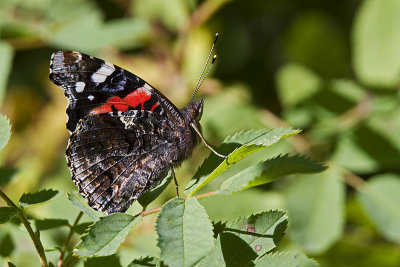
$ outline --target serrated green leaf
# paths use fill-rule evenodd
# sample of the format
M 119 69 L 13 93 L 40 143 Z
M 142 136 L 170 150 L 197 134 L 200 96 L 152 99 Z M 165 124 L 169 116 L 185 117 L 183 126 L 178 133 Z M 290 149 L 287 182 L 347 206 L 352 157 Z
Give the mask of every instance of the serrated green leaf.
M 240 132 L 231 137 L 229 137 L 225 140 L 223 145 L 219 148 L 219 152 L 226 155 L 229 154 L 227 159 L 224 160 L 212 154 L 205 160 L 196 173 L 193 178 L 188 184 L 185 190 L 189 197 L 192 196 L 203 187 L 238 162 L 244 158 L 259 150 L 272 145 L 276 143 L 282 139 L 299 133 L 301 131 L 288 128 L 279 128 L 277 129 L 268 130 L 264 129 L 256 131 Z
M 263 184 L 271 182 L 281 177 L 298 173 L 310 173 L 319 172 L 325 169 L 326 167 L 305 157 L 299 156 L 293 156 L 283 155 L 285 156 L 280 156 L 261 162 L 242 171 L 228 179 L 221 185 L 221 189 L 216 194 L 228 194 L 240 191 Z
M 247 218 L 242 217 L 231 223 L 225 228 L 224 232 L 231 232 L 236 234 L 248 244 L 258 255 L 262 255 L 276 247 L 278 241 L 280 241 L 283 236 L 287 226 L 287 216 L 285 212 L 281 211 L 267 211 L 269 212 L 264 212 L 254 215 L 252 215 Z
M 385 87 L 394 87 L 399 83 L 400 77 L 400 54 L 397 49 L 400 45 L 400 35 L 397 33 L 400 26 L 400 2 L 397 0 L 367 0 L 362 3 L 355 20 L 353 32 L 354 69 L 359 79 L 366 84 L 370 86 Z
M 307 258 L 304 254 L 297 252 L 282 252 L 284 253 L 279 253 L 267 254 L 264 256 L 258 259 L 254 262 L 257 267 L 273 266 L 286 267 L 294 267 L 292 266 L 301 267 L 316 267 L 320 266 L 317 262 L 311 259 Z
M 108 216 L 102 217 L 90 227 L 86 235 L 82 236 L 79 244 L 75 247 L 74 253 L 82 257 L 107 256 L 114 254 L 129 232 L 129 230 L 139 222 L 141 218 L 140 216 L 136 218 L 130 215 L 121 213 L 115 213 Z
M 207 267 L 211 266 L 215 267 L 236 266 L 247 266 L 258 256 L 247 243 L 242 239 L 236 235 L 228 232 L 224 232 L 219 235 L 212 248 L 210 252 L 198 262 L 195 266 L 198 267 Z
M 84 262 L 84 267 L 120 267 L 122 266 L 120 262 L 119 257 L 116 255 L 110 255 L 112 256 L 100 257 L 95 257 L 86 259 L 85 264 Z
M 44 189 L 44 190 L 38 192 L 32 193 L 23 194 L 20 199 L 19 203 L 21 207 L 26 207 L 45 204 L 55 199 L 61 195 L 57 190 L 48 189 Z
M 38 230 L 43 231 L 41 230 L 46 230 L 60 227 L 69 225 L 68 220 L 62 219 L 48 219 L 40 220 L 36 219 L 35 221 L 35 225 L 37 229 Z
M 11 126 L 9 120 L 4 115 L 0 114 L 0 150 L 2 150 L 8 142 L 11 134 Z
M 153 257 L 148 256 L 146 257 L 141 257 L 137 259 L 135 259 L 126 267 L 139 267 L 143 266 L 150 267 L 166 267 L 166 266 L 160 259 Z
M 168 186 L 172 179 L 172 176 L 170 175 L 164 179 L 158 186 L 148 191 L 138 199 L 138 201 L 142 207 L 146 207 L 160 195 L 165 189 Z
M 19 210 L 18 208 L 12 207 L 0 207 L 0 224 L 3 224 L 8 222 L 12 217 L 16 215 Z
M 292 238 L 306 250 L 315 253 L 321 253 L 327 249 L 338 239 L 342 236 L 344 224 L 343 211 L 345 191 L 344 185 L 341 179 L 342 175 L 341 171 L 332 167 L 321 174 L 307 175 L 303 175 L 296 179 L 287 192 L 287 206 L 290 219 L 290 225 L 289 229 Z
M 99 221 L 98 220 L 105 215 L 102 213 L 93 209 L 88 205 L 86 200 L 77 192 L 69 192 L 68 194 L 68 198 L 71 203 L 95 221 Z
M 12 237 L 10 233 L 9 232 L 5 232 L 3 231 L 0 235 L 0 255 L 3 257 L 10 257 L 11 254 L 15 248 L 15 245 Z
M 0 107 L 2 103 L 6 92 L 6 88 L 9 75 L 12 68 L 12 64 L 14 53 L 14 52 L 12 48 L 8 43 L 4 42 L 0 42 L 0 59 L 1 57 L 0 64 Z M 1 129 L 0 131 L 0 136 L 2 136 Z M 0 145 L 0 149 L 2 149 L 1 143 Z
M 279 71 L 277 75 L 277 83 L 278 91 L 281 101 L 285 107 L 294 106 L 302 102 L 311 97 L 320 90 L 322 86 L 322 82 L 320 78 L 313 72 L 302 65 L 294 63 L 290 63 L 283 66 Z
M 162 209 L 158 217 L 156 225 L 156 229 L 159 236 L 158 245 L 161 250 L 161 256 L 165 263 L 171 267 L 178 266 L 192 266 L 202 258 L 211 249 L 213 242 L 213 233 L 211 223 L 203 207 L 199 204 L 195 198 L 189 198 L 185 201 L 182 199 L 173 199 L 167 202 Z
M 398 175 L 390 174 L 385 174 L 372 177 L 368 181 L 360 190 L 358 194 L 358 197 L 365 211 L 375 224 L 382 235 L 388 239 L 395 242 L 400 242 L 400 205 L 399 207 L 400 199 L 400 178 Z
M 89 227 L 90 226 L 94 223 L 92 222 L 87 222 L 79 224 L 74 228 L 74 230 L 75 232 L 81 235 L 85 233 Z
M 2 166 L 1 168 L 0 166 L 0 187 L 3 186 L 7 185 L 11 180 L 14 176 L 17 171 L 17 169 L 13 168 L 6 167 Z

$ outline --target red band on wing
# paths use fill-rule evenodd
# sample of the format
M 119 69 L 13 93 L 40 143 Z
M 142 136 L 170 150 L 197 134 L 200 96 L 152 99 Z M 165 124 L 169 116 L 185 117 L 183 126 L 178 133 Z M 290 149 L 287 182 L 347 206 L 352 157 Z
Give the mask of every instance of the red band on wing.
M 144 103 L 150 99 L 151 95 L 148 91 L 141 88 L 138 89 L 130 93 L 122 99 L 121 97 L 115 96 L 108 99 L 106 103 L 98 107 L 93 108 L 90 113 L 90 115 L 112 112 L 112 106 L 119 111 L 125 111 L 132 107 L 134 108 L 141 104 L 141 109 L 144 110 Z M 152 112 L 159 105 L 156 102 L 151 109 Z

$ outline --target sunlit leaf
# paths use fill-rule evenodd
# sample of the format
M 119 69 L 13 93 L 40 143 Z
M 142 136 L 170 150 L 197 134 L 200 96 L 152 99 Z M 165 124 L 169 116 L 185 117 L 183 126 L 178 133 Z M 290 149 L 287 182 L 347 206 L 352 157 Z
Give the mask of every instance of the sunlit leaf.
M 77 192 L 69 192 L 68 194 L 68 198 L 72 204 L 83 212 L 95 221 L 98 221 L 100 217 L 104 216 L 104 214 L 93 209 L 88 205 L 86 200 Z
M 331 168 L 326 171 L 319 174 L 308 175 L 304 175 L 296 179 L 287 192 L 287 205 L 290 222 L 289 230 L 293 239 L 302 246 L 305 250 L 316 253 L 320 253 L 324 251 L 342 236 L 344 224 L 344 213 L 343 209 L 345 192 L 345 188 L 341 178 L 341 172 L 335 168 Z
M 84 262 L 84 267 L 119 267 L 123 266 L 121 264 L 118 256 L 114 254 L 114 255 L 102 257 L 95 257 L 86 259 L 85 264 Z
M 288 267 L 292 267 L 294 266 L 299 267 L 316 267 L 320 266 L 317 262 L 311 259 L 307 258 L 304 254 L 297 252 L 281 252 L 277 253 L 267 254 L 266 255 L 258 259 L 254 262 L 257 267 L 271 266 Z
M 12 67 L 12 63 L 14 54 L 14 52 L 11 46 L 6 42 L 0 42 L 0 95 L 0 107 L 2 103 L 6 92 L 6 88 L 8 80 L 9 75 Z M 0 126 L 0 128 L 0 140 L 2 135 L 1 128 Z M 0 149 L 3 147 L 0 141 Z
M 127 235 L 130 229 L 136 225 L 140 221 L 141 217 L 134 218 L 133 216 L 121 213 L 115 213 L 108 216 L 102 217 L 91 226 L 86 234 L 81 237 L 81 242 L 75 247 L 74 253 L 82 257 L 107 256 L 114 254 Z
M 225 227 L 224 232 L 230 232 L 236 234 L 248 244 L 258 255 L 262 255 L 276 247 L 277 244 L 283 236 L 287 226 L 287 215 L 281 211 L 269 211 L 253 215 L 250 215 L 248 218 L 242 217 L 231 223 L 230 223 Z
M 285 138 L 299 133 L 301 131 L 288 128 L 277 128 L 279 129 L 266 130 L 264 129 L 256 131 L 240 132 L 231 137 L 228 137 L 218 151 L 223 154 L 228 155 L 227 159 L 223 159 L 218 157 L 212 153 L 203 163 L 187 186 L 185 190 L 188 196 L 192 196 L 203 187 L 235 164 L 244 158 L 259 150 L 272 145 Z
M 7 144 L 11 134 L 11 126 L 9 121 L 4 115 L 0 114 L 0 150 L 3 149 L 6 144 Z
M 305 157 L 297 156 L 289 157 L 288 155 L 284 155 L 261 162 L 242 171 L 228 179 L 221 185 L 221 189 L 216 193 L 221 194 L 227 194 L 247 189 L 252 187 L 271 182 L 281 177 L 292 174 L 301 173 L 312 173 L 321 171 L 326 168 L 322 165 Z
M 38 192 L 23 194 L 20 199 L 19 203 L 21 207 L 27 207 L 31 206 L 44 204 L 49 202 L 53 200 L 61 195 L 58 190 L 46 189 Z
M 375 224 L 384 237 L 392 241 L 400 243 L 400 206 L 398 205 L 400 202 L 400 177 L 392 174 L 385 174 L 383 175 L 375 176 L 369 180 L 365 185 L 361 187 L 358 197 L 365 211 Z
M 175 198 L 167 202 L 161 211 L 157 220 L 156 229 L 159 236 L 158 241 L 158 245 L 161 250 L 161 256 L 167 265 L 172 266 L 191 266 L 200 260 L 211 249 L 213 242 L 213 233 L 211 223 L 203 207 L 199 204 L 195 198 L 189 198 L 185 201 L 182 199 Z
M 367 0 L 362 2 L 361 8 L 358 11 L 354 25 L 353 34 L 354 68 L 357 75 L 360 80 L 369 86 L 386 87 L 393 87 L 399 84 L 400 78 L 400 54 L 397 49 L 400 45 L 400 35 L 397 33 L 400 26 L 400 2 L 397 0 Z

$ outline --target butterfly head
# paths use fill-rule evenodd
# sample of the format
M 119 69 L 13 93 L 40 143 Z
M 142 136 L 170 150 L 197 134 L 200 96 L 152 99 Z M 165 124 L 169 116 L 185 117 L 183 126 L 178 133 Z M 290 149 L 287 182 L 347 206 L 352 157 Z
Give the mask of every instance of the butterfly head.
M 191 123 L 196 123 L 194 124 L 199 125 L 199 122 L 202 116 L 203 112 L 204 99 L 199 100 L 201 101 L 195 102 L 190 102 L 188 106 L 183 109 L 183 113 L 185 118 L 186 124 L 187 122 L 190 126 Z

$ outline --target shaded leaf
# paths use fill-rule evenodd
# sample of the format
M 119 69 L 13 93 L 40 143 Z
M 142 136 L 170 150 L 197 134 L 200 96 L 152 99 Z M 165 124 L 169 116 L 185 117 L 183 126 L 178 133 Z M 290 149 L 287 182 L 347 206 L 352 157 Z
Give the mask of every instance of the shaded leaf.
M 0 224 L 2 224 L 6 223 L 14 216 L 18 213 L 19 209 L 15 207 L 0 207 Z
M 236 235 L 231 233 L 226 233 L 224 232 L 219 235 L 217 239 L 214 243 L 214 245 L 209 253 L 194 266 L 199 267 L 203 267 L 214 266 L 218 267 L 231 266 L 247 266 L 258 256 L 247 243 L 242 239 Z
M 0 64 L 0 105 L 1 107 L 6 92 L 7 84 L 8 80 L 12 67 L 14 52 L 11 46 L 6 42 L 0 42 L 0 59 L 1 57 Z M 2 136 L 2 133 L 0 129 L 0 136 Z M 2 149 L 1 142 L 0 143 L 0 149 Z
M 110 255 L 112 256 L 100 257 L 95 257 L 86 259 L 86 260 L 84 263 L 84 267 L 118 267 L 122 266 L 120 263 L 120 261 L 117 255 Z
M 400 2 L 396 0 L 387 0 L 383 1 L 377 0 L 365 0 L 362 4 L 359 10 L 354 24 L 353 35 L 353 44 L 354 58 L 353 63 L 356 74 L 361 81 L 370 86 L 385 87 L 394 87 L 399 83 L 400 79 L 399 75 L 400 71 L 400 53 L 397 52 L 400 45 L 400 35 L 397 33 L 400 26 Z
M 143 266 L 150 267 L 154 266 L 155 267 L 166 267 L 166 266 L 160 259 L 153 257 L 148 256 L 146 257 L 141 257 L 137 259 L 135 259 L 126 267 L 139 267 Z
M 307 258 L 304 254 L 297 252 L 282 252 L 284 253 L 279 253 L 267 254 L 264 256 L 258 259 L 254 262 L 256 267 L 257 266 L 263 267 L 266 266 L 293 267 L 293 266 L 300 267 L 316 267 L 320 266 L 317 262 L 311 259 Z
M 3 257 L 9 257 L 15 248 L 15 245 L 13 240 L 12 237 L 9 232 L 3 232 L 0 236 L 0 255 Z
M 164 179 L 163 180 L 158 186 L 148 191 L 138 199 L 138 202 L 144 207 L 146 207 L 160 195 L 165 189 L 168 186 L 172 179 L 172 176 L 170 175 Z
M 287 192 L 287 206 L 290 219 L 290 230 L 292 238 L 306 250 L 315 253 L 321 253 L 327 249 L 338 239 L 342 236 L 344 224 L 343 211 L 345 192 L 345 188 L 341 178 L 342 172 L 332 167 L 321 174 L 307 175 L 303 175 L 296 179 Z
M 277 85 L 278 91 L 281 101 L 285 107 L 290 106 L 294 106 L 300 103 L 313 96 L 317 92 L 321 89 L 322 83 L 321 79 L 313 72 L 302 65 L 294 63 L 290 63 L 283 66 L 279 71 L 277 75 Z
M 278 241 L 280 241 L 283 236 L 287 226 L 287 216 L 285 212 L 281 211 L 267 211 L 269 212 L 264 212 L 254 215 L 249 216 L 248 218 L 242 217 L 231 223 L 225 228 L 224 232 L 230 232 L 236 234 L 248 244 L 258 255 L 262 255 L 276 247 Z
M 103 218 L 104 214 L 100 212 L 95 210 L 88 205 L 86 200 L 77 192 L 69 192 L 68 194 L 68 198 L 71 203 L 95 221 L 98 221 L 102 216 Z
M 69 225 L 68 220 L 62 219 L 47 219 L 43 220 L 35 220 L 35 225 L 37 229 L 38 230 L 43 231 L 41 230 L 46 230 L 60 227 Z
M 400 178 L 398 175 L 390 174 L 385 174 L 372 177 L 360 190 L 358 194 L 358 197 L 365 211 L 375 224 L 383 236 L 392 241 L 400 243 L 400 205 L 399 207 L 400 199 Z
M 11 126 L 9 121 L 7 117 L 1 114 L 0 115 L 0 150 L 3 149 L 8 142 L 11 134 Z
M 326 167 L 310 159 L 300 156 L 293 156 L 283 155 L 285 156 L 280 156 L 261 162 L 242 171 L 228 179 L 221 185 L 221 189 L 216 193 L 221 194 L 228 194 L 240 191 L 263 184 L 271 182 L 281 177 L 298 173 L 308 173 L 319 172 L 325 169 Z
M 11 262 L 7 262 L 8 266 L 11 267 L 17 267 Z
M 94 223 L 92 222 L 87 222 L 79 224 L 74 228 L 74 230 L 75 232 L 81 235 L 85 233 L 89 227 L 90 226 Z
M 20 199 L 19 203 L 21 207 L 27 207 L 31 206 L 44 204 L 49 202 L 60 196 L 59 191 L 50 189 L 45 189 L 39 192 L 23 194 Z
M 195 198 L 189 198 L 185 201 L 182 199 L 172 199 L 165 204 L 160 213 L 157 220 L 156 229 L 159 236 L 158 245 L 161 249 L 161 256 L 167 265 L 172 266 L 191 266 L 200 260 L 211 249 L 213 242 L 213 235 L 211 223 L 203 207 L 199 204 Z
M 0 187 L 3 186 L 7 185 L 11 180 L 14 176 L 17 171 L 17 169 L 13 168 L 6 167 L 2 166 L 1 168 L 0 166 Z
M 91 226 L 86 234 L 81 237 L 81 242 L 75 247 L 74 253 L 82 257 L 107 256 L 114 254 L 129 232 L 129 230 L 133 227 L 140 221 L 141 217 L 134 218 L 133 216 L 121 213 L 115 213 L 108 216 L 102 217 Z
M 277 128 L 279 129 L 266 130 L 264 129 L 256 131 L 240 132 L 231 137 L 229 137 L 225 140 L 223 145 L 219 148 L 219 152 L 226 155 L 229 154 L 227 159 L 222 159 L 212 154 L 205 160 L 196 173 L 193 178 L 188 184 L 185 191 L 189 196 L 193 196 L 196 192 L 238 162 L 244 158 L 259 150 L 274 144 L 282 139 L 299 133 L 301 131 L 288 128 Z

